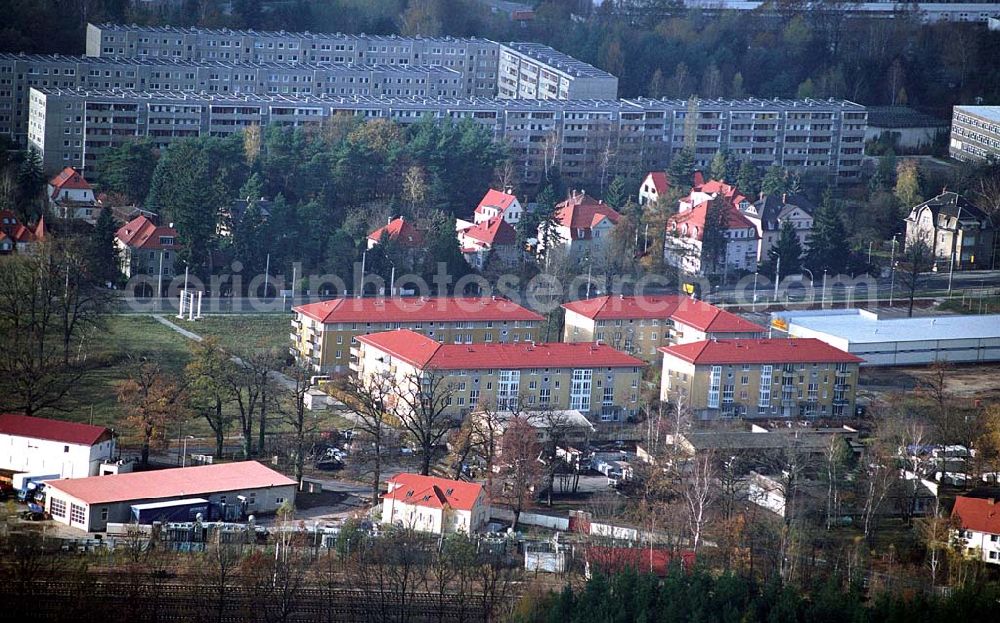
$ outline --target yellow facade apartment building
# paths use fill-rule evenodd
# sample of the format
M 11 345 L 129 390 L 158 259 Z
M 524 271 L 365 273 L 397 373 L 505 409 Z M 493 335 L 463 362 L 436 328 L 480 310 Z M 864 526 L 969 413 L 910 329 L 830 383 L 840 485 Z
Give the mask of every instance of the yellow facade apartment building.
M 661 400 L 682 404 L 698 418 L 711 419 L 718 417 L 854 417 L 860 358 L 813 338 L 787 339 L 758 339 L 712 340 L 662 347 Z
M 449 401 L 445 412 L 456 420 L 487 404 L 500 411 L 518 410 L 567 409 L 575 410 L 596 421 L 619 421 L 638 415 L 640 384 L 643 361 L 604 344 L 588 343 L 491 343 L 469 344 L 440 343 L 422 334 L 405 329 L 358 336 L 351 369 L 367 382 L 376 377 L 389 380 L 397 395 L 394 405 L 397 409 L 408 408 L 405 393 L 418 391 L 421 386 L 430 394 L 447 393 Z
M 504 298 L 498 297 L 467 298 L 455 297 L 381 297 L 377 298 L 340 298 L 293 307 L 290 353 L 300 360 L 308 363 L 314 371 L 321 374 L 346 373 L 350 367 L 351 347 L 357 344 L 356 338 L 361 335 L 402 328 L 413 330 L 437 342 L 450 344 L 515 343 L 537 341 L 544 317 Z
M 563 305 L 565 316 L 563 341 L 568 342 L 583 342 L 600 341 L 650 362 L 658 360 L 660 347 L 709 339 L 750 338 L 764 337 L 767 332 L 765 328 L 712 305 L 686 296 L 674 295 L 655 296 L 604 296 L 571 302 Z

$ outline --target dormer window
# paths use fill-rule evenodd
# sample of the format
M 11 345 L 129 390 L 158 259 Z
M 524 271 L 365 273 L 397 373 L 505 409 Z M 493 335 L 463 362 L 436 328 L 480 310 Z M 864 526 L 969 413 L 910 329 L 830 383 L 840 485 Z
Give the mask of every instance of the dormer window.
M 169 236 L 159 236 L 159 243 L 164 246 L 172 246 L 174 243 L 174 238 Z

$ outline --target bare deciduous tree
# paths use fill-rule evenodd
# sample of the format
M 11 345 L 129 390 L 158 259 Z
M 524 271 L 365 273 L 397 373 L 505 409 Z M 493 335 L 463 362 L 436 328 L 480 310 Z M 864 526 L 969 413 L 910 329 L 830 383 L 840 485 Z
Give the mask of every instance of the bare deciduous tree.
M 403 379 L 395 390 L 398 400 L 396 414 L 402 426 L 414 441 L 421 455 L 420 473 L 427 476 L 436 457 L 439 445 L 451 427 L 452 422 L 448 413 L 454 393 L 454 389 L 447 375 L 436 370 L 426 370 L 419 374 L 412 374 Z
M 343 381 L 342 388 L 345 392 L 348 405 L 354 415 L 353 421 L 367 442 L 371 442 L 373 451 L 372 500 L 378 499 L 381 483 L 381 457 L 390 425 L 388 420 L 389 414 L 389 404 L 394 393 L 393 383 L 387 378 L 380 375 L 368 375 L 362 378 L 353 374 Z
M 707 521 L 707 511 L 713 501 L 715 484 L 714 479 L 713 457 L 709 452 L 695 458 L 689 465 L 689 470 L 684 480 L 683 495 L 688 516 L 688 527 L 692 544 L 692 551 L 696 552 L 702 540 L 703 531 Z

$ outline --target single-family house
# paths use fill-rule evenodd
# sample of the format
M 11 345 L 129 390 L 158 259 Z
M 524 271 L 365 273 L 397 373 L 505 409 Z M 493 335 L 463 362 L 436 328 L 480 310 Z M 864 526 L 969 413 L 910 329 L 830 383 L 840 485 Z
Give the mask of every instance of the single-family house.
M 644 205 L 647 203 L 654 203 L 664 196 L 669 188 L 669 181 L 665 172 L 661 171 L 652 171 L 647 174 L 641 183 L 638 195 L 640 205 Z
M 995 224 L 985 212 L 958 193 L 947 191 L 912 208 L 906 219 L 906 245 L 914 244 L 918 240 L 923 240 L 932 250 L 937 262 L 937 268 L 947 270 L 952 267 L 957 270 L 989 269 L 993 267 L 995 238 Z
M 125 224 L 117 231 L 115 242 L 121 261 L 122 271 L 126 278 L 141 274 L 159 276 L 166 278 L 174 276 L 174 265 L 180 244 L 177 238 L 177 232 L 172 224 L 165 226 L 159 225 L 152 219 L 144 215 L 139 216 Z
M 390 219 L 385 226 L 380 227 L 369 233 L 367 240 L 367 249 L 372 249 L 384 239 L 390 240 L 405 248 L 418 248 L 422 245 L 424 240 L 422 232 L 411 222 L 401 216 L 394 219 Z
M 490 509 L 486 493 L 481 484 L 409 473 L 401 473 L 387 480 L 388 492 L 383 496 L 382 513 L 382 523 L 394 525 L 422 532 L 445 534 L 460 532 L 470 534 L 477 531 L 489 521 Z
M 539 250 L 547 252 L 560 250 L 568 257 L 577 259 L 588 257 L 593 260 L 601 258 L 610 239 L 611 232 L 621 217 L 619 213 L 611 207 L 581 191 L 573 190 L 568 198 L 555 206 L 554 220 L 555 224 L 554 231 L 546 233 L 546 224 L 540 224 L 538 234 Z M 551 249 L 547 249 L 546 245 L 551 245 Z
M 679 267 L 686 272 L 694 274 L 715 270 L 742 270 L 751 271 L 756 268 L 759 237 L 755 225 L 727 199 L 715 197 L 687 208 L 682 200 L 681 211 L 668 219 L 664 247 L 664 258 L 668 264 Z M 721 209 L 723 213 L 721 221 L 721 234 L 725 241 L 725 250 L 721 257 L 714 260 L 714 266 L 709 266 L 704 251 L 706 222 L 710 222 L 709 214 L 712 209 Z
M 502 191 L 491 188 L 482 199 L 474 211 L 474 222 L 478 224 L 502 216 L 503 220 L 512 226 L 517 224 L 523 214 L 524 209 L 518 199 L 513 193 L 511 187 Z
M 0 255 L 15 253 L 30 253 L 37 244 L 47 239 L 48 231 L 44 217 L 40 217 L 39 221 L 33 226 L 24 224 L 14 212 L 9 210 L 1 210 L 0 215 Z
M 995 499 L 958 496 L 953 507 L 952 517 L 959 523 L 958 538 L 968 555 L 988 563 L 996 565 L 1000 564 L 1000 506 Z
M 51 210 L 57 217 L 67 219 L 79 219 L 95 224 L 100 211 L 93 189 L 82 174 L 72 167 L 66 167 L 57 175 L 50 180 L 47 185 L 47 193 Z
M 777 244 L 782 226 L 787 222 L 791 224 L 804 251 L 808 248 L 808 238 L 813 226 L 815 206 L 809 199 L 800 193 L 784 193 L 780 194 L 764 195 L 756 202 L 748 204 L 740 211 L 755 226 L 758 236 L 757 261 L 761 262 L 765 260 L 769 251 Z
M 518 247 L 516 231 L 512 225 L 502 216 L 496 216 L 487 220 L 479 221 L 472 225 L 458 231 L 459 244 L 466 261 L 477 269 L 482 269 L 486 263 L 488 257 L 505 266 L 510 266 L 516 263 L 521 251 Z

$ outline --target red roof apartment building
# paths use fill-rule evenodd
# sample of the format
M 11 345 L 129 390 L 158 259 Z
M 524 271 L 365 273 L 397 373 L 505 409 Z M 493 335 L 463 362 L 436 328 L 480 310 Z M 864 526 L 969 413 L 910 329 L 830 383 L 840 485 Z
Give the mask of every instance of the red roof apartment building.
M 393 380 L 395 395 L 392 406 L 398 411 L 408 409 L 413 395 L 429 382 L 446 399 L 444 412 L 456 419 L 487 403 L 501 410 L 573 409 L 600 421 L 615 421 L 638 414 L 639 386 L 643 361 L 604 344 L 596 343 L 515 343 L 443 344 L 411 330 L 402 329 L 357 337 L 358 346 L 352 350 L 354 361 L 350 367 L 362 378 L 377 376 Z
M 661 400 L 672 402 L 680 401 L 702 420 L 720 417 L 838 417 L 854 415 L 859 363 L 862 359 L 813 338 L 781 339 L 761 339 L 707 340 L 659 348 L 664 357 L 661 379 Z
M 388 490 L 383 498 L 382 522 L 423 532 L 442 534 L 460 532 L 468 534 L 476 532 L 488 522 L 490 517 L 490 508 L 486 493 L 481 484 L 408 473 L 401 473 L 387 480 Z
M 659 356 L 658 349 L 663 346 L 709 339 L 752 338 L 762 337 L 768 332 L 765 328 L 710 304 L 683 295 L 627 296 L 612 296 L 608 295 L 571 302 L 563 305 L 565 316 L 563 340 L 567 342 L 602 341 L 651 362 Z
M 341 298 L 293 307 L 291 354 L 309 363 L 315 371 L 325 373 L 347 372 L 351 359 L 350 349 L 358 336 L 376 332 L 404 328 L 419 332 L 435 341 L 458 344 L 520 342 L 537 341 L 544 317 L 502 297 L 371 297 L 365 298 Z
M 126 523 L 133 519 L 133 506 L 155 503 L 169 503 L 184 500 L 203 500 L 209 507 L 211 516 L 202 518 L 207 521 L 223 515 L 215 512 L 223 505 L 237 505 L 240 515 L 274 513 L 284 504 L 294 505 L 297 482 L 255 461 L 241 462 L 52 481 L 48 482 L 46 508 L 54 520 L 88 532 L 105 531 L 109 522 Z

